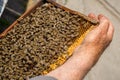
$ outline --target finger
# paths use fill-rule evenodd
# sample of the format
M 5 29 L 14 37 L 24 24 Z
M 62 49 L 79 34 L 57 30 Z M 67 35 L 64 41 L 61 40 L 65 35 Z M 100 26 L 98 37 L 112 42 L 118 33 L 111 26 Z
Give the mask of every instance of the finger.
M 114 29 L 114 27 L 110 20 L 105 16 L 104 16 L 109 22 L 109 24 L 108 35 L 111 35 L 111 39 L 113 37 Z
M 109 27 L 107 35 L 110 40 L 113 38 L 114 30 L 114 28 L 112 24 L 109 19 L 105 16 L 104 16 L 109 22 Z M 102 14 L 102 16 L 103 16 L 103 15 Z
M 90 17 L 92 19 L 98 20 L 94 13 L 91 13 L 87 16 Z
M 107 35 L 110 41 L 111 40 L 112 40 L 114 33 L 114 28 L 111 22 L 110 24 Z
M 110 24 L 107 18 L 102 15 L 99 15 L 98 18 L 100 22 L 100 25 L 98 26 L 102 31 L 103 32 L 107 33 L 108 32 L 109 24 Z
M 105 16 L 101 14 L 99 15 L 102 15 L 104 17 L 110 22 L 110 20 Z

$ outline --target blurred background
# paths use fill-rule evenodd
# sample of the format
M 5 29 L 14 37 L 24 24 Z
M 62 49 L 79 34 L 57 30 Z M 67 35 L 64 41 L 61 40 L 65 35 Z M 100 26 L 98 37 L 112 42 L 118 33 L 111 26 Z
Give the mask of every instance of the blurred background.
M 39 0 L 0 0 L 0 16 L 1 14 L 0 21 L 0 34 L 2 32 L 11 24 L 17 19 L 27 10 L 37 3 Z M 4 9 L 3 13 L 1 13 L 2 8 L 4 8 Z M 7 1 L 7 5 L 6 3 Z M 5 8 L 4 6 L 5 4 Z
M 120 47 L 120 14 L 120 0 L 55 0 L 59 3 L 69 8 L 85 14 L 88 15 L 90 13 L 95 13 L 96 15 L 101 14 L 103 14 L 109 18 L 113 24 L 115 29 L 115 32 L 113 40 L 109 47 L 107 49 L 101 57 L 97 64 L 91 70 L 85 78 L 84 80 L 120 80 Z M 39 1 L 40 0 L 8 0 L 7 4 L 6 5 L 5 9 L 0 19 L 0 33 L 2 32 L 11 24 L 18 18 L 27 10 Z M 1 3 L 5 0 L 0 0 L 0 9 L 2 4 Z M 0 10 L 1 12 L 1 8 Z

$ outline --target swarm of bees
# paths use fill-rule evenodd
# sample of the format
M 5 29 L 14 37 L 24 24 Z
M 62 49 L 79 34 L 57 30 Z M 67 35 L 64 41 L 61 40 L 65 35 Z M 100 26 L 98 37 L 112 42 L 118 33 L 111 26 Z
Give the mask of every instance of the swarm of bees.
M 72 45 L 74 43 L 75 39 L 79 37 L 84 32 L 80 32 L 80 29 L 86 29 L 86 30 L 92 25 L 94 25 L 92 23 L 84 19 L 80 16 L 76 14 L 73 14 L 69 12 L 57 7 L 50 3 L 45 3 L 45 4 L 41 6 L 36 8 L 36 10 L 29 15 L 23 19 L 20 20 L 7 34 L 7 35 L 0 39 L 0 80 L 23 80 L 27 78 L 25 77 L 34 77 L 39 75 L 43 75 L 45 70 L 48 72 L 52 70 L 50 67 L 50 64 L 53 64 L 57 59 L 57 58 L 63 54 L 65 54 L 67 55 L 67 50 L 71 44 Z M 67 60 L 70 56 L 66 56 L 66 58 Z

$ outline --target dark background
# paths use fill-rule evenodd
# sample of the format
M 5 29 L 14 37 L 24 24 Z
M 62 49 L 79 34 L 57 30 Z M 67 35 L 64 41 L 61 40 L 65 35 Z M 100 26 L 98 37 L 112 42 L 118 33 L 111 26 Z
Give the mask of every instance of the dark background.
M 20 17 L 20 15 L 24 13 L 26 9 L 28 1 L 29 0 L 8 0 L 8 2 L 4 11 L 0 19 L 0 33 L 2 33 L 8 26 L 9 28 L 9 25 L 13 23 L 16 19 Z M 12 11 L 11 12 L 11 10 L 12 10 Z M 16 12 L 13 12 L 14 11 Z

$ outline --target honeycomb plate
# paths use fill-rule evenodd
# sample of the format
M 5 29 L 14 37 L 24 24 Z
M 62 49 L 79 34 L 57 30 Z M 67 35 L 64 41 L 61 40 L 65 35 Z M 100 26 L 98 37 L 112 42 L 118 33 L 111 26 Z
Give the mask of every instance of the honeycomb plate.
M 27 77 L 34 77 L 40 75 L 44 75 L 60 66 L 61 65 L 71 56 L 75 48 L 79 45 L 80 45 L 84 38 L 87 33 L 94 28 L 94 26 L 98 24 L 98 22 L 89 18 L 86 16 L 78 12 L 69 9 L 63 6 L 62 6 L 55 2 L 51 0 L 47 0 L 46 2 L 41 1 L 32 8 L 24 13 L 21 17 L 17 20 L 1 34 L 0 35 L 0 79 L 9 79 L 19 79 L 23 80 Z

